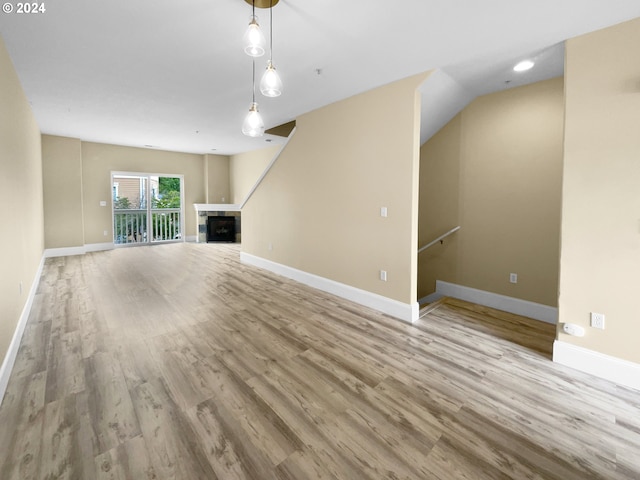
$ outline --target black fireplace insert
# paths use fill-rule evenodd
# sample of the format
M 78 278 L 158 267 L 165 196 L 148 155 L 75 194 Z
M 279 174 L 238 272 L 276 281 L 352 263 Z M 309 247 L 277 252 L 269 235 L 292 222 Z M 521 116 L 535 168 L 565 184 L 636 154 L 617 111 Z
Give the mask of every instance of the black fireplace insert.
M 209 216 L 207 219 L 207 242 L 225 242 L 232 243 L 236 241 L 236 218 L 232 216 Z

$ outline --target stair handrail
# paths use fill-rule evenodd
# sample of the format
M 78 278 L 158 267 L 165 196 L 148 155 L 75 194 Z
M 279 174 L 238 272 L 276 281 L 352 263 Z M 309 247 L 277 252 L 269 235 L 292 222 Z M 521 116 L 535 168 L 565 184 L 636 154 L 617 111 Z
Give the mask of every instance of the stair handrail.
M 461 229 L 461 226 L 456 226 L 450 230 L 422 247 L 418 249 L 418 254 L 422 252 L 432 246 L 438 242 L 440 242 L 445 238 Z
M 296 127 L 294 127 L 289 134 L 286 139 L 277 152 L 271 160 L 253 186 L 247 194 L 241 203 L 239 208 L 242 210 L 248 201 L 276 162 L 285 148 L 289 142 L 293 137 L 296 131 Z

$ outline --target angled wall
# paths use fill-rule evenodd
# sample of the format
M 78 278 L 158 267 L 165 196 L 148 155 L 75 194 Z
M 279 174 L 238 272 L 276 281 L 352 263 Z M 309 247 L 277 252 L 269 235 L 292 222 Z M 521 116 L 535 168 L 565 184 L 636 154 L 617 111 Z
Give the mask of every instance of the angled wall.
M 408 306 L 416 302 L 417 207 L 419 154 L 419 99 L 417 88 L 428 74 L 422 74 L 364 93 L 306 114 L 297 119 L 297 132 L 243 210 L 243 253 L 389 299 Z M 380 281 L 380 270 L 387 271 L 387 281 Z M 381 207 L 387 207 L 388 217 L 381 217 Z
M 241 204 L 271 161 L 280 149 L 279 145 L 272 146 L 230 156 L 229 180 L 231 195 L 231 203 L 236 204 Z

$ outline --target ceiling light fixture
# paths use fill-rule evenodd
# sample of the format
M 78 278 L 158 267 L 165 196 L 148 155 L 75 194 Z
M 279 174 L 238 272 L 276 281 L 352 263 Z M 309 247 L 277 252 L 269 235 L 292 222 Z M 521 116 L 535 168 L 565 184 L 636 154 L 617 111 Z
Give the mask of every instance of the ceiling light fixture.
M 519 72 L 523 72 L 529 70 L 533 67 L 535 63 L 533 61 L 529 60 L 525 60 L 520 62 L 513 68 L 514 71 Z
M 252 100 L 249 111 L 245 117 L 242 127 L 242 134 L 252 137 L 260 137 L 264 135 L 265 128 L 263 119 L 258 110 L 258 105 L 255 100 L 255 58 L 264 55 L 266 41 L 258 24 L 255 12 L 255 8 L 270 8 L 270 57 L 267 63 L 267 68 L 262 78 L 260 86 L 262 94 L 269 97 L 278 97 L 281 93 L 282 87 L 282 83 L 273 65 L 273 29 L 272 8 L 277 4 L 279 0 L 244 0 L 252 6 L 252 12 L 250 24 L 244 36 L 245 52 L 252 57 L 253 66 L 252 73 Z
M 281 95 L 282 89 L 282 82 L 273 64 L 273 20 L 272 16 L 273 0 L 270 0 L 269 8 L 270 18 L 270 56 L 267 65 L 266 70 L 263 75 L 260 84 L 260 90 L 263 95 L 269 97 L 277 97 Z
M 243 37 L 244 49 L 246 54 L 252 57 L 259 57 L 265 54 L 266 39 L 259 26 L 257 17 L 255 14 L 255 1 L 251 1 L 253 8 L 250 23 Z
M 258 137 L 263 136 L 265 128 L 263 119 L 259 112 L 257 104 L 255 100 L 255 58 L 253 61 L 252 92 L 252 103 L 242 125 L 242 133 L 247 136 L 254 137 Z

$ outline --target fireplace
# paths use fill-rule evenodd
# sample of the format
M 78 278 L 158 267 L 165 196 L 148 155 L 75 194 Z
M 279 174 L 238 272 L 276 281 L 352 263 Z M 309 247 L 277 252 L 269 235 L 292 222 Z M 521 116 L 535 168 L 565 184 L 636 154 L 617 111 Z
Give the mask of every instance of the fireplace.
M 201 243 L 212 242 L 226 242 L 241 243 L 241 212 L 239 206 L 234 204 L 194 204 L 196 212 L 198 229 L 197 242 Z
M 232 243 L 236 241 L 236 217 L 232 216 L 207 216 L 207 231 L 206 242 L 225 242 Z

